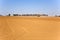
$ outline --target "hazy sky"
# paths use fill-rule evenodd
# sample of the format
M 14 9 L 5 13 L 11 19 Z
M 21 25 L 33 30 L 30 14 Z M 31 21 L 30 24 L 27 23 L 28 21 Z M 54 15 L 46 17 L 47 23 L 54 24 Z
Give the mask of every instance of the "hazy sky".
M 29 14 L 34 14 L 32 13 L 37 14 L 35 13 L 39 14 L 37 13 L 42 14 L 46 14 L 51 15 L 60 14 L 59 10 L 60 12 L 60 7 L 59 3 L 60 5 L 60 0 L 0 0 L 0 14 L 1 14 L 5 15 L 9 13 L 11 14 L 15 13 L 22 14 L 26 13 L 24 14 L 28 13 Z

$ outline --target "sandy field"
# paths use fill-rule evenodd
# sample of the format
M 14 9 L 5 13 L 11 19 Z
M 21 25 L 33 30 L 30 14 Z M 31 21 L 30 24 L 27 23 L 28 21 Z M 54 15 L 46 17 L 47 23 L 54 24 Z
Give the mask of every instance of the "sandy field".
M 11 16 L 12 17 L 7 16 L 5 17 L 1 16 L 0 19 L 0 40 L 60 40 L 60 18 L 58 17 L 25 17 L 27 16 L 23 17 L 21 17 L 23 16 L 19 17 L 15 16 L 17 17 Z

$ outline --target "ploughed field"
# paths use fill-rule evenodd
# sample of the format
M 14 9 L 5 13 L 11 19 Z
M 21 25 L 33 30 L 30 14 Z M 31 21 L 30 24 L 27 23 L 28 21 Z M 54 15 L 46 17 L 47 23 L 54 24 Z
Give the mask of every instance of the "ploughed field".
M 7 16 L 5 17 L 1 16 L 0 19 L 0 40 L 60 40 L 60 18 L 58 17 L 35 17 L 31 16 L 33 17 L 23 16 L 19 16 L 21 17 L 17 16 L 19 17 L 15 16 L 16 17 L 12 16 L 11 17 Z

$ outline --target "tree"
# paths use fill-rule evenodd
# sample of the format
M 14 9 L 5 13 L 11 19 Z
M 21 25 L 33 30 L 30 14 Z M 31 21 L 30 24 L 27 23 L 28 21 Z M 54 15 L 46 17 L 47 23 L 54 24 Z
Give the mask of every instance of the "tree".
M 11 14 L 8 15 L 11 16 Z
M 13 14 L 13 16 L 18 16 L 18 14 Z
M 7 14 L 9 15 L 5 15 L 7 16 L 11 16 L 11 14 Z

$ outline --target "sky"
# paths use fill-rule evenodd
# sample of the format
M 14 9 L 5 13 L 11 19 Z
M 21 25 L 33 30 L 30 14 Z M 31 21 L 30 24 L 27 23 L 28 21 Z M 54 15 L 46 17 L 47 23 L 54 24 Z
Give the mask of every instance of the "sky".
M 60 0 L 0 0 L 0 14 L 5 15 L 10 14 L 8 13 L 13 14 L 47 14 L 52 16 L 55 15 L 60 15 L 60 11 L 59 13 L 60 9 L 60 5 L 58 4 L 60 4 Z

